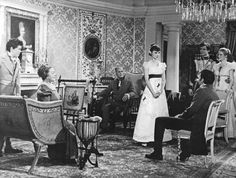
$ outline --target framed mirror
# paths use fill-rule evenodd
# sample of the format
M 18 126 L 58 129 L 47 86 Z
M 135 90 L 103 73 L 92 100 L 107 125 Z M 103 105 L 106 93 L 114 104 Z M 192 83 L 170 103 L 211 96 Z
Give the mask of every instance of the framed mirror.
M 95 60 L 96 59 L 100 56 L 101 46 L 101 42 L 99 38 L 93 35 L 90 35 L 86 37 L 84 43 L 84 53 L 87 58 L 91 60 Z

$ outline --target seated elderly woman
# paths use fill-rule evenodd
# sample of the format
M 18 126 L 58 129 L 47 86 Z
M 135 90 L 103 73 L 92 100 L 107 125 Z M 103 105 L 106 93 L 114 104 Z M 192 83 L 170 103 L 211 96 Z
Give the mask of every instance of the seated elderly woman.
M 76 138 L 76 130 L 74 126 L 65 120 L 64 119 L 65 133 L 65 138 L 66 142 L 64 143 L 52 145 L 48 145 L 48 150 L 47 148 L 49 158 L 54 161 L 60 162 L 68 164 L 74 164 L 76 163 L 75 158 L 77 158 L 78 152 L 78 148 Z M 37 93 L 37 99 L 40 101 L 52 101 L 59 100 L 59 95 L 57 91 L 56 92 L 55 82 L 56 74 L 54 68 L 44 65 L 42 65 L 38 70 L 38 74 L 42 79 L 42 81 L 38 88 Z

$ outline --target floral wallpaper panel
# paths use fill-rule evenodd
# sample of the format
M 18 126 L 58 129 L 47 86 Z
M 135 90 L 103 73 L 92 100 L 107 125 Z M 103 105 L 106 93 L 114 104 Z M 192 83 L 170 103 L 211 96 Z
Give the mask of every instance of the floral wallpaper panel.
M 208 21 L 210 22 L 197 23 L 199 22 L 189 22 L 182 26 L 182 45 L 194 45 L 202 43 L 203 41 L 207 42 L 211 44 L 218 44 L 225 43 L 226 41 L 226 23 L 222 22 L 212 21 Z

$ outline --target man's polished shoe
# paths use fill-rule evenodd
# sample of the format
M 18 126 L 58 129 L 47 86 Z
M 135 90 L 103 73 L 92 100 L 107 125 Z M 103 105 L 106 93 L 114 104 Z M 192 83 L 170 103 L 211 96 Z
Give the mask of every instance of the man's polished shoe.
M 5 153 L 22 153 L 23 151 L 19 149 L 10 148 L 6 148 L 8 149 L 5 149 Z
M 150 153 L 152 154 L 146 154 L 145 157 L 149 159 L 158 160 L 163 160 L 163 156 L 154 152 Z

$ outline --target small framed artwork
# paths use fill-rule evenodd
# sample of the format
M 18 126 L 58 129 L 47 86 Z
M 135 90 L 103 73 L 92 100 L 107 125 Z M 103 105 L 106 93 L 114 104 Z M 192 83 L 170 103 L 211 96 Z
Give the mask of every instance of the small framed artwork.
M 28 48 L 33 50 L 34 52 L 35 50 L 35 41 L 36 35 L 35 31 L 36 23 L 36 19 L 31 18 L 27 18 L 19 15 L 10 15 L 10 38 L 17 38 L 23 42 L 23 48 Z
M 76 111 L 82 110 L 84 101 L 85 89 L 85 87 L 83 86 L 73 85 L 75 86 L 70 85 L 66 85 L 64 91 L 64 99 L 63 101 L 64 109 L 69 110 L 78 110 Z
M 64 87 L 62 86 L 58 87 L 60 88 L 56 87 L 57 92 L 59 93 L 60 99 L 61 100 L 65 99 L 63 98 L 64 96 Z

